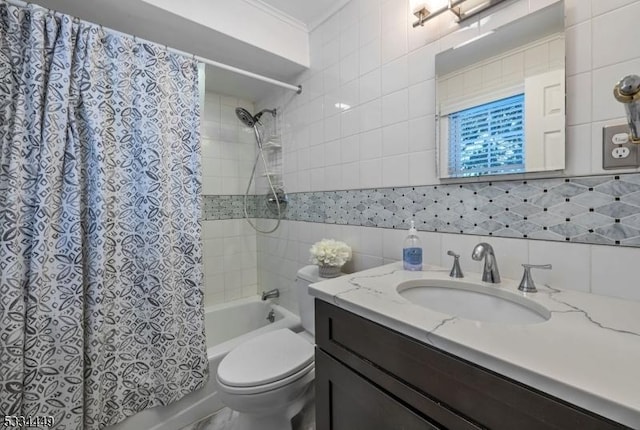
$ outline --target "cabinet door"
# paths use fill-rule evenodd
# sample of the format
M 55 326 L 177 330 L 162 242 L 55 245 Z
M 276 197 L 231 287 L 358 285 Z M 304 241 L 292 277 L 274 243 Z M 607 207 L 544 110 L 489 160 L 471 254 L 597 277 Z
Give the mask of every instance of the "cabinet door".
M 440 429 L 425 418 L 402 404 L 371 383 L 320 350 L 316 348 L 316 430 L 395 430 L 399 429 L 408 430 L 436 430 Z
M 316 300 L 316 343 L 320 348 L 401 401 L 427 416 L 439 425 L 449 429 L 536 430 L 617 430 L 629 428 L 553 397 L 413 339 L 330 304 Z

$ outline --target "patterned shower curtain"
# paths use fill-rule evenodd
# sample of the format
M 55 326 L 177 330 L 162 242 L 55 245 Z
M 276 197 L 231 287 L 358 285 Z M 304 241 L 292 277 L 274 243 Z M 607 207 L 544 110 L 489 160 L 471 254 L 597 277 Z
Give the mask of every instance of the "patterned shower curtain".
M 0 2 L 0 416 L 21 416 L 31 420 L 52 415 L 57 430 L 87 430 L 104 428 L 146 408 L 170 403 L 203 386 L 209 376 L 203 325 L 200 222 L 199 98 L 196 62 L 58 13 L 54 14 L 37 6 L 19 7 Z

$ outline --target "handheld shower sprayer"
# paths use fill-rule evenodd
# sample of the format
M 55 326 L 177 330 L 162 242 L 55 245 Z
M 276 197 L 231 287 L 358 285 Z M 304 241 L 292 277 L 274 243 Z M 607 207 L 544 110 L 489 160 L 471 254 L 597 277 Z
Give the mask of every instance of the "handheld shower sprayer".
M 281 188 L 276 188 L 273 183 L 263 151 L 263 136 L 259 126 L 263 125 L 260 121 L 261 117 L 266 113 L 271 114 L 275 119 L 277 114 L 277 109 L 264 109 L 253 115 L 247 110 L 238 106 L 234 111 L 239 119 L 245 126 L 253 128 L 258 149 L 251 173 L 244 196 L 243 203 L 243 207 L 245 218 L 250 225 L 259 233 L 270 233 L 276 230 L 280 224 L 283 212 L 286 207 L 288 202 L 286 194 Z M 277 215 L 277 223 L 272 229 L 266 230 L 260 230 L 250 219 L 248 211 L 248 195 L 250 190 L 251 184 L 254 180 L 257 164 L 261 158 L 265 172 L 265 176 L 269 186 L 270 192 L 266 197 L 267 199 L 266 204 L 267 208 Z
M 262 135 L 257 125 L 262 125 L 260 119 L 264 113 L 270 113 L 275 118 L 277 114 L 276 109 L 264 109 L 257 113 L 258 114 L 253 115 L 247 110 L 238 106 L 235 110 L 236 115 L 241 122 L 248 127 L 252 127 L 255 135 L 257 144 L 260 149 L 262 148 L 262 142 L 263 140 Z
M 617 100 L 625 105 L 626 114 L 630 130 L 630 140 L 636 144 L 640 144 L 640 76 L 636 75 L 628 75 L 621 79 L 615 86 L 613 92 L 614 96 Z
M 260 119 L 264 113 L 270 113 L 275 118 L 277 113 L 276 109 L 264 109 L 257 113 L 258 114 L 253 115 L 247 110 L 238 106 L 235 110 L 235 112 L 239 120 L 244 124 L 249 127 L 255 127 L 256 124 L 261 124 Z
M 257 120 L 250 112 L 243 108 L 239 107 L 238 106 L 235 110 L 236 115 L 240 121 L 248 127 L 252 127 L 256 124 Z

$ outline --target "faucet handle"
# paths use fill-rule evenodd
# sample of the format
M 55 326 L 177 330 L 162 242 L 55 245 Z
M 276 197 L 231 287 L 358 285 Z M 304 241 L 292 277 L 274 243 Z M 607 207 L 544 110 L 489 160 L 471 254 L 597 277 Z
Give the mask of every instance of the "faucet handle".
M 518 290 L 525 292 L 532 293 L 538 292 L 530 272 L 531 269 L 553 269 L 551 264 L 538 265 L 526 264 L 522 264 L 524 271 L 522 279 L 518 288 Z
M 454 257 L 454 261 L 453 266 L 450 272 L 449 276 L 453 278 L 463 278 L 464 276 L 459 263 L 459 259 L 460 255 L 450 250 L 448 252 L 447 250 L 447 255 Z

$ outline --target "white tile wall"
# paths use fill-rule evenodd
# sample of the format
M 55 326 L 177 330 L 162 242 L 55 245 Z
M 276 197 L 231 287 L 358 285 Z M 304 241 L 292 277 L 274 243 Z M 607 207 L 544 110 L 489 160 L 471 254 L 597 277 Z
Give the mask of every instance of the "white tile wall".
M 553 264 L 553 270 L 534 270 L 533 277 L 537 284 L 636 300 L 640 300 L 640 289 L 637 285 L 637 275 L 633 269 L 640 258 L 640 249 L 599 246 L 478 236 L 419 232 L 423 247 L 424 263 L 450 268 L 453 260 L 447 253 L 449 249 L 461 255 L 460 262 L 463 272 L 482 272 L 482 263 L 471 259 L 471 250 L 478 242 L 489 242 L 494 248 L 502 277 L 519 281 L 523 274 L 522 263 L 539 264 Z M 408 232 L 400 230 L 309 223 L 296 221 L 285 221 L 275 234 L 258 236 L 258 264 L 260 289 L 281 288 L 281 304 L 293 310 L 297 309 L 295 293 L 293 287 L 297 270 L 309 263 L 309 248 L 315 242 L 327 237 L 338 238 L 349 244 L 354 252 L 352 261 L 344 267 L 347 272 L 357 271 L 400 260 L 403 241 Z
M 640 289 L 638 286 L 638 275 L 637 266 L 640 256 L 640 249 L 636 248 L 632 249 L 628 249 L 604 247 L 592 247 L 590 264 L 591 272 L 591 289 L 593 293 L 622 297 L 640 301 Z
M 416 30 L 409 25 L 413 20 L 407 0 L 352 0 L 347 6 L 311 33 L 311 68 L 299 78 L 306 94 L 292 99 L 288 93 L 278 90 L 258 104 L 283 106 L 286 127 L 292 131 L 284 161 L 287 166 L 287 156 L 297 158 L 297 169 L 285 169 L 284 181 L 288 192 L 381 187 L 385 186 L 437 184 L 434 115 L 434 56 L 438 52 L 549 4 L 550 0 L 518 0 L 497 8 L 489 16 L 460 28 L 445 13 Z M 640 27 L 633 25 L 633 17 L 640 16 L 640 0 L 565 0 L 567 73 L 567 151 L 565 176 L 602 174 L 601 126 L 625 122 L 624 107 L 612 98 L 612 88 L 617 80 L 628 73 L 640 74 L 640 53 L 633 45 L 640 37 Z M 633 261 L 637 261 L 637 249 L 490 238 L 497 250 L 504 276 L 520 276 L 519 263 L 554 263 L 554 271 L 535 273 L 537 279 L 570 288 L 638 299 L 640 292 L 634 279 Z M 323 236 L 352 240 L 357 254 L 350 269 L 361 269 L 396 258 L 401 247 L 398 243 L 404 233 L 390 230 L 289 222 L 273 236 L 258 238 L 259 288 L 290 287 L 297 268 L 306 263 L 308 247 Z M 429 234 L 429 242 L 435 245 L 432 254 L 425 247 L 427 261 L 450 263 L 444 252 L 453 247 L 463 255 L 463 270 L 478 271 L 480 266 L 467 258 L 473 244 L 488 238 L 445 234 Z M 340 128 L 335 128 L 338 119 L 332 120 L 330 129 L 325 131 L 325 119 L 335 115 L 332 106 L 347 99 L 346 93 L 336 90 L 336 79 L 341 89 L 348 85 L 350 112 L 340 114 Z M 350 22 L 358 28 L 358 47 L 355 51 L 355 31 L 340 22 Z M 331 75 L 330 91 L 323 87 L 326 73 Z M 371 242 L 361 243 L 362 230 Z M 284 297 L 283 301 L 293 307 L 293 299 Z M 359 140 L 357 155 L 354 151 L 355 137 Z M 376 245 L 381 240 L 382 250 Z
M 247 163 L 252 163 L 255 156 L 255 150 L 256 146 L 253 131 L 244 126 L 237 118 L 235 114 L 235 107 L 243 107 L 253 113 L 254 108 L 253 104 L 247 101 L 206 91 L 201 133 L 202 139 L 202 165 L 203 185 L 202 194 L 207 195 L 222 195 L 244 194 L 245 188 L 251 172 L 247 167 Z
M 332 146 L 321 155 L 318 147 L 310 155 L 311 164 L 298 164 L 298 169 L 286 168 L 284 180 L 289 192 L 326 190 L 331 189 L 324 179 L 337 170 L 345 172 L 347 163 L 361 174 L 350 174 L 349 188 L 367 188 L 385 185 L 379 175 L 367 174 L 373 164 L 385 165 L 383 158 L 406 154 L 407 164 L 402 166 L 407 173 L 406 185 L 424 184 L 425 178 L 435 176 L 435 157 L 428 157 L 431 163 L 422 169 L 410 168 L 409 161 L 414 156 L 425 159 L 424 151 L 434 150 L 435 120 L 434 56 L 441 48 L 477 35 L 482 27 L 489 30 L 499 23 L 507 22 L 539 7 L 539 3 L 520 0 L 500 9 L 490 17 L 461 29 L 440 18 L 425 28 L 413 29 L 409 24 L 413 19 L 406 0 L 369 1 L 353 0 L 343 9 L 312 32 L 310 38 L 312 66 L 310 70 L 301 76 L 305 96 L 291 100 L 290 95 L 275 90 L 274 95 L 261 102 L 263 106 L 278 105 L 284 107 L 286 127 L 292 129 L 289 157 L 299 157 L 300 148 L 320 146 L 333 141 L 345 142 L 345 138 L 356 135 L 361 137 L 360 158 L 354 161 L 351 154 L 340 151 L 333 157 L 326 157 Z M 591 91 L 576 88 L 591 82 L 591 58 L 577 52 L 572 59 L 576 72 L 589 73 L 579 78 L 568 78 L 578 100 L 569 95 L 569 122 L 571 126 L 591 122 Z M 409 129 L 409 148 L 402 138 L 392 150 L 388 141 L 383 151 L 378 151 L 377 139 L 367 144 L 372 131 L 393 125 L 404 126 L 416 117 L 425 120 L 420 126 L 425 134 L 415 139 L 417 127 L 411 123 Z M 586 20 L 582 9 L 569 1 L 566 12 L 576 11 L 575 25 L 566 30 L 576 45 L 581 40 L 591 40 L 591 16 Z M 366 12 L 354 23 L 355 4 Z M 584 158 L 591 164 L 591 156 L 576 152 L 574 159 Z M 422 33 L 427 28 L 442 38 Z M 352 22 L 345 28 L 334 23 Z M 618 108 L 616 115 L 621 118 L 624 112 Z M 569 165 L 581 164 L 569 159 Z
M 202 194 L 207 195 L 225 195 L 244 194 L 250 175 L 256 147 L 253 132 L 242 125 L 235 115 L 235 107 L 243 107 L 253 112 L 254 108 L 253 104 L 244 100 L 212 93 L 206 91 L 202 120 L 202 171 L 203 185 Z M 257 294 L 257 269 L 256 234 L 248 226 L 244 220 L 203 221 L 203 259 L 205 306 Z
M 205 300 L 205 306 L 257 294 L 257 257 L 256 234 L 243 219 L 236 220 L 203 221 L 203 261 Z

